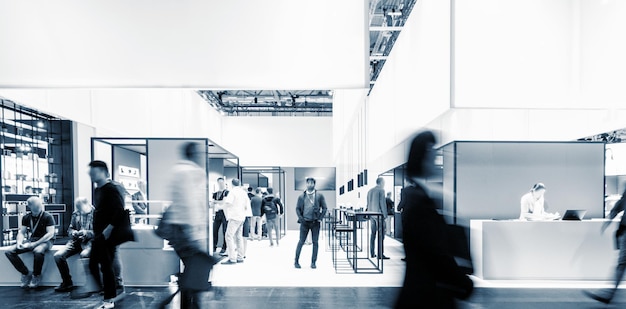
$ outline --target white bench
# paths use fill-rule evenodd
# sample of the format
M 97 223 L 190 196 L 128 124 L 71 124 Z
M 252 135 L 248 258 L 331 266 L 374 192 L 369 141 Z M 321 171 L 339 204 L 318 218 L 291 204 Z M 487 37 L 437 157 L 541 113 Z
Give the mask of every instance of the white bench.
M 54 254 L 65 246 L 63 245 L 54 245 L 46 254 L 42 271 L 42 286 L 57 286 L 62 280 L 54 260 Z M 6 257 L 5 254 L 10 247 L 0 247 L 0 286 L 18 286 L 21 284 L 20 280 L 21 274 L 17 271 Z M 82 284 L 85 280 L 84 271 L 83 267 L 78 260 L 79 254 L 71 257 L 67 260 L 73 280 L 75 284 Z M 33 255 L 31 251 L 20 255 L 20 257 L 28 268 L 31 272 L 33 268 Z

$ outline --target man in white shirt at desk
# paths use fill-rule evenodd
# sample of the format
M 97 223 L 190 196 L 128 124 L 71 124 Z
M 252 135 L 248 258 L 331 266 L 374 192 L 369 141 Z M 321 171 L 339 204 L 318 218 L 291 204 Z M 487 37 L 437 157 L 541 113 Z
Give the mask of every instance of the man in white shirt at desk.
M 521 199 L 521 207 L 520 220 L 553 220 L 558 218 L 561 216 L 558 212 L 554 214 L 545 212 L 545 198 L 546 186 L 542 183 L 537 183 L 531 188 L 530 192 L 526 193 Z

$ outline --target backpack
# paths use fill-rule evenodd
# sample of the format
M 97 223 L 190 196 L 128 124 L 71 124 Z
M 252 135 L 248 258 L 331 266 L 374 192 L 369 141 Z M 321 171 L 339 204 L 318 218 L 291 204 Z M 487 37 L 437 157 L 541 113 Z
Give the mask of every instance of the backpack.
M 268 219 L 274 219 L 277 215 L 277 206 L 275 202 L 274 203 L 274 198 L 272 195 L 271 197 L 267 197 L 263 199 L 263 205 L 262 203 L 263 211 Z

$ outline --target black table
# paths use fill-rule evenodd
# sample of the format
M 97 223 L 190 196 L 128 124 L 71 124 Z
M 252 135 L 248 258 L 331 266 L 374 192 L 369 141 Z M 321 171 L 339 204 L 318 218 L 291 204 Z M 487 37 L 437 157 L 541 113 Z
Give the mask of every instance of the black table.
M 379 236 L 384 234 L 384 218 L 383 214 L 379 212 L 361 211 L 346 210 L 344 214 L 347 220 L 351 220 L 352 234 L 353 234 L 352 249 L 347 251 L 348 260 L 352 267 L 355 273 L 383 273 L 383 260 L 381 255 L 377 253 L 376 258 L 370 258 L 370 243 L 369 239 L 371 231 L 371 221 L 366 219 L 375 219 L 380 223 L 377 225 L 378 233 L 377 242 L 378 248 L 382 248 L 383 244 L 383 238 Z M 360 229 L 361 233 L 361 240 L 363 240 L 363 229 L 358 228 L 360 222 L 363 222 L 367 220 L 366 246 L 367 250 L 362 250 L 357 246 L 358 232 Z M 358 262 L 361 260 L 366 260 L 368 262 L 366 267 L 359 267 Z M 366 257 L 359 256 L 360 251 L 361 252 L 365 253 Z

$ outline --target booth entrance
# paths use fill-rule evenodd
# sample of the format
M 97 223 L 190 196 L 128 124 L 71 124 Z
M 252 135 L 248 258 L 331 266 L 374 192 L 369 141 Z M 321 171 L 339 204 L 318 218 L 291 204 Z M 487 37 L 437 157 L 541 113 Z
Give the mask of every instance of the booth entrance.
M 133 214 L 132 220 L 136 241 L 122 244 L 119 251 L 123 266 L 123 277 L 127 285 L 143 286 L 148 285 L 152 286 L 167 285 L 171 275 L 180 272 L 179 258 L 164 240 L 155 235 L 154 228 L 163 211 L 170 203 L 171 169 L 181 158 L 181 147 L 188 142 L 197 143 L 199 147 L 206 154 L 206 159 L 199 164 L 205 170 L 208 178 L 207 198 L 205 202 L 208 208 L 210 194 L 216 190 L 218 177 L 240 178 L 239 158 L 208 139 L 203 138 L 91 138 L 92 160 L 102 160 L 110 167 L 112 179 L 122 185 L 126 190 L 126 206 Z M 208 236 L 207 243 L 207 251 L 212 255 L 212 241 L 213 211 L 209 209 L 207 217 Z M 140 215 L 134 207 L 141 203 L 145 203 L 145 212 Z M 155 269 L 153 265 L 161 265 Z M 152 262 L 146 264 L 146 259 Z

